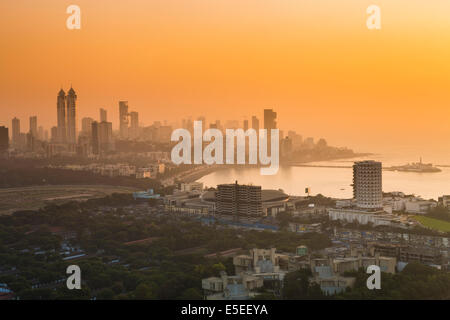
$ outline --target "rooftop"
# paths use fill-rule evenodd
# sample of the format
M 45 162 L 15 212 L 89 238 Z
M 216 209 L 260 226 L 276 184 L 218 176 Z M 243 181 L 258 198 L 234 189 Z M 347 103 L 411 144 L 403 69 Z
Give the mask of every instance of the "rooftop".
M 279 190 L 267 189 L 263 189 L 265 190 L 261 190 L 261 196 L 262 202 L 264 202 L 285 201 L 289 199 L 289 195 L 288 195 L 283 192 Z M 205 201 L 215 202 L 216 200 L 216 191 L 207 191 L 202 194 L 201 198 Z

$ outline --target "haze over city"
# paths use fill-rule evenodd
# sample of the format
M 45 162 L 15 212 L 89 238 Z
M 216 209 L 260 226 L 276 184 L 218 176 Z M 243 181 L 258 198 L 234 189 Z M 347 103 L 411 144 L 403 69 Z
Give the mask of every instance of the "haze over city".
M 443 163 L 450 157 L 449 141 L 450 127 L 442 120 L 450 117 L 450 64 L 448 60 L 450 45 L 445 36 L 450 30 L 448 15 L 450 4 L 446 1 L 435 1 L 425 9 L 416 1 L 378 1 L 382 11 L 382 29 L 375 33 L 365 27 L 365 9 L 368 4 L 357 1 L 323 1 L 323 7 L 312 2 L 276 1 L 202 1 L 143 1 L 133 0 L 126 2 L 96 1 L 76 1 L 82 11 L 82 29 L 74 31 L 65 29 L 65 8 L 72 2 L 43 0 L 39 2 L 3 0 L 0 5 L 0 10 L 11 12 L 0 20 L 0 44 L 9 49 L 0 51 L 0 94 L 2 98 L 0 125 L 10 126 L 11 119 L 16 116 L 26 123 L 30 115 L 38 115 L 39 123 L 48 128 L 56 124 L 55 107 L 57 90 L 73 85 L 78 95 L 78 128 L 82 117 L 97 116 L 99 107 L 107 109 L 116 130 L 118 126 L 118 100 L 128 100 L 130 108 L 140 113 L 140 122 L 149 125 L 156 120 L 174 121 L 189 116 L 205 116 L 208 120 L 249 118 L 264 108 L 274 108 L 280 113 L 279 126 L 286 130 L 293 129 L 305 135 L 326 138 L 331 144 L 348 146 L 358 151 L 407 153 L 413 156 Z

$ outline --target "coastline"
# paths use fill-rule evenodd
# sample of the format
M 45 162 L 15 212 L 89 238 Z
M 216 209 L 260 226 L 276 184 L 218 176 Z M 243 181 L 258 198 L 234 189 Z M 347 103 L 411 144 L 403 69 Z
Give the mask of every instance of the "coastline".
M 232 164 L 227 165 L 219 165 L 205 166 L 201 168 L 197 168 L 192 172 L 187 173 L 178 179 L 187 183 L 194 182 L 214 172 L 231 168 L 237 168 L 242 167 L 242 165 Z M 332 161 L 339 160 L 352 159 L 366 156 L 373 155 L 372 153 L 359 153 L 352 156 L 335 158 L 331 157 L 326 159 L 316 159 L 308 161 L 289 162 L 285 163 L 280 163 L 280 166 L 284 166 L 293 167 L 297 166 L 310 167 L 318 167 L 315 165 L 307 165 L 314 162 L 325 161 Z M 246 168 L 260 168 L 262 165 L 248 165 L 247 163 Z M 348 166 L 341 166 L 346 168 Z
M 183 182 L 188 183 L 194 182 L 209 174 L 222 170 L 226 169 L 230 166 L 216 165 L 207 166 L 209 165 L 205 166 L 200 167 L 202 168 L 196 168 L 192 171 L 186 173 L 179 177 L 178 180 Z
M 286 163 L 281 163 L 291 166 L 316 167 L 320 167 L 320 165 L 307 165 L 316 162 L 333 161 L 342 160 L 346 160 L 364 157 L 374 155 L 373 153 L 355 153 L 355 154 L 347 156 L 339 157 L 334 157 L 320 158 L 311 160 L 303 161 L 290 161 Z M 334 166 L 340 168 L 338 167 L 347 168 L 352 166 Z M 330 167 L 328 166 L 322 166 L 325 167 Z

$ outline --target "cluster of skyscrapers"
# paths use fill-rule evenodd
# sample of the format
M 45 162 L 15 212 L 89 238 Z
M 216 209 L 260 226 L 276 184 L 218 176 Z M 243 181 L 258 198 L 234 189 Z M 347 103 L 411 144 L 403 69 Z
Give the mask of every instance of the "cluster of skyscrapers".
M 113 133 L 112 122 L 108 121 L 107 112 L 103 107 L 99 111 L 99 119 L 85 117 L 81 119 L 81 131 L 77 126 L 77 94 L 71 86 L 67 93 L 62 88 L 57 95 L 56 108 L 57 124 L 51 128 L 50 132 L 39 126 L 37 116 L 30 116 L 29 121 L 29 130 L 26 134 L 21 132 L 21 124 L 18 118 L 12 119 L 12 133 L 10 146 L 8 128 L 0 126 L 0 151 L 5 150 L 12 146 L 17 151 L 40 153 L 46 152 L 48 156 L 78 154 L 84 156 L 105 154 L 115 150 L 115 144 Z M 140 140 L 161 143 L 170 143 L 170 138 L 174 127 L 156 120 L 151 126 L 139 127 L 139 113 L 134 111 L 129 111 L 128 101 L 119 101 L 119 130 L 116 137 L 121 140 Z M 246 119 L 242 122 L 237 120 L 228 120 L 222 124 L 220 120 L 208 124 L 203 116 L 196 118 L 203 123 L 203 132 L 208 127 L 218 129 L 225 133 L 225 129 L 241 129 L 247 130 L 251 128 L 257 131 L 267 128 L 270 142 L 270 129 L 277 129 L 277 113 L 272 109 L 264 109 L 264 118 L 261 124 L 257 116 L 252 116 L 250 121 Z M 301 136 L 290 130 L 284 138 L 283 131 L 280 131 L 280 149 L 281 155 L 288 154 L 303 143 Z M 184 118 L 180 126 L 193 132 L 193 120 Z M 310 142 L 314 145 L 311 137 Z M 306 139 L 305 143 L 310 140 Z
M 16 150 L 32 152 L 45 151 L 49 154 L 62 153 L 72 154 L 75 153 L 86 155 L 92 154 L 96 155 L 109 152 L 115 150 L 112 126 L 112 122 L 108 122 L 106 109 L 100 108 L 99 116 L 98 120 L 88 117 L 81 118 L 81 132 L 77 127 L 77 95 L 72 86 L 67 93 L 62 89 L 58 92 L 56 105 L 57 117 L 57 125 L 51 128 L 51 134 L 41 126 L 38 127 L 38 120 L 36 115 L 29 118 L 29 130 L 26 134 L 21 132 L 20 120 L 17 118 L 12 119 L 12 128 L 11 145 L 9 141 L 9 131 L 7 127 L 0 127 L 0 151 L 6 151 L 11 146 Z M 128 102 L 124 101 L 119 101 L 120 128 L 120 138 L 125 139 L 136 139 L 139 135 L 139 117 L 137 112 L 128 112 Z M 127 126 L 131 119 L 131 127 Z
M 54 143 L 72 145 L 77 145 L 76 106 L 77 96 L 73 88 L 70 88 L 67 95 L 62 88 L 57 95 L 57 125 L 51 129 L 51 139 L 49 139 L 49 134 L 47 130 L 44 130 L 43 126 L 38 126 L 38 120 L 37 116 L 30 116 L 29 121 L 29 131 L 26 133 L 22 133 L 20 120 L 16 117 L 12 119 L 12 138 L 11 136 L 12 147 L 18 150 L 30 151 L 34 151 L 43 145 L 39 142 L 50 141 Z M 8 132 L 4 130 L 0 139 L 8 139 Z

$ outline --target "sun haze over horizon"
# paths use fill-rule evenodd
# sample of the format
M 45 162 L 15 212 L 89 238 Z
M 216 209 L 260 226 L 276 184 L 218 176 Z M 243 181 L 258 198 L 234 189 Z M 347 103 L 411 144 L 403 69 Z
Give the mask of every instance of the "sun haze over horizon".
M 305 136 L 324 137 L 331 144 L 350 147 L 358 151 L 412 150 L 412 154 L 450 160 L 450 36 L 450 1 L 400 0 L 396 1 L 336 0 L 295 1 L 291 0 L 130 0 L 126 1 L 50 0 L 33 1 L 1 0 L 0 5 L 0 93 L 1 99 L 0 124 L 10 127 L 12 118 L 16 116 L 22 120 L 22 131 L 28 130 L 28 116 L 37 115 L 39 123 L 48 128 L 56 124 L 56 96 L 61 87 L 67 91 L 72 84 L 78 95 L 77 110 L 78 128 L 82 117 L 98 117 L 98 108 L 105 108 L 116 129 L 118 125 L 118 100 L 128 100 L 131 110 L 139 112 L 141 121 L 148 125 L 157 120 L 179 121 L 183 118 L 205 116 L 207 121 L 250 118 L 253 114 L 261 118 L 264 107 L 277 110 L 279 127 L 285 131 L 293 129 Z M 66 25 L 66 7 L 76 3 L 81 9 L 81 30 L 67 30 Z M 369 30 L 366 26 L 366 8 L 374 3 L 381 8 L 381 30 Z

